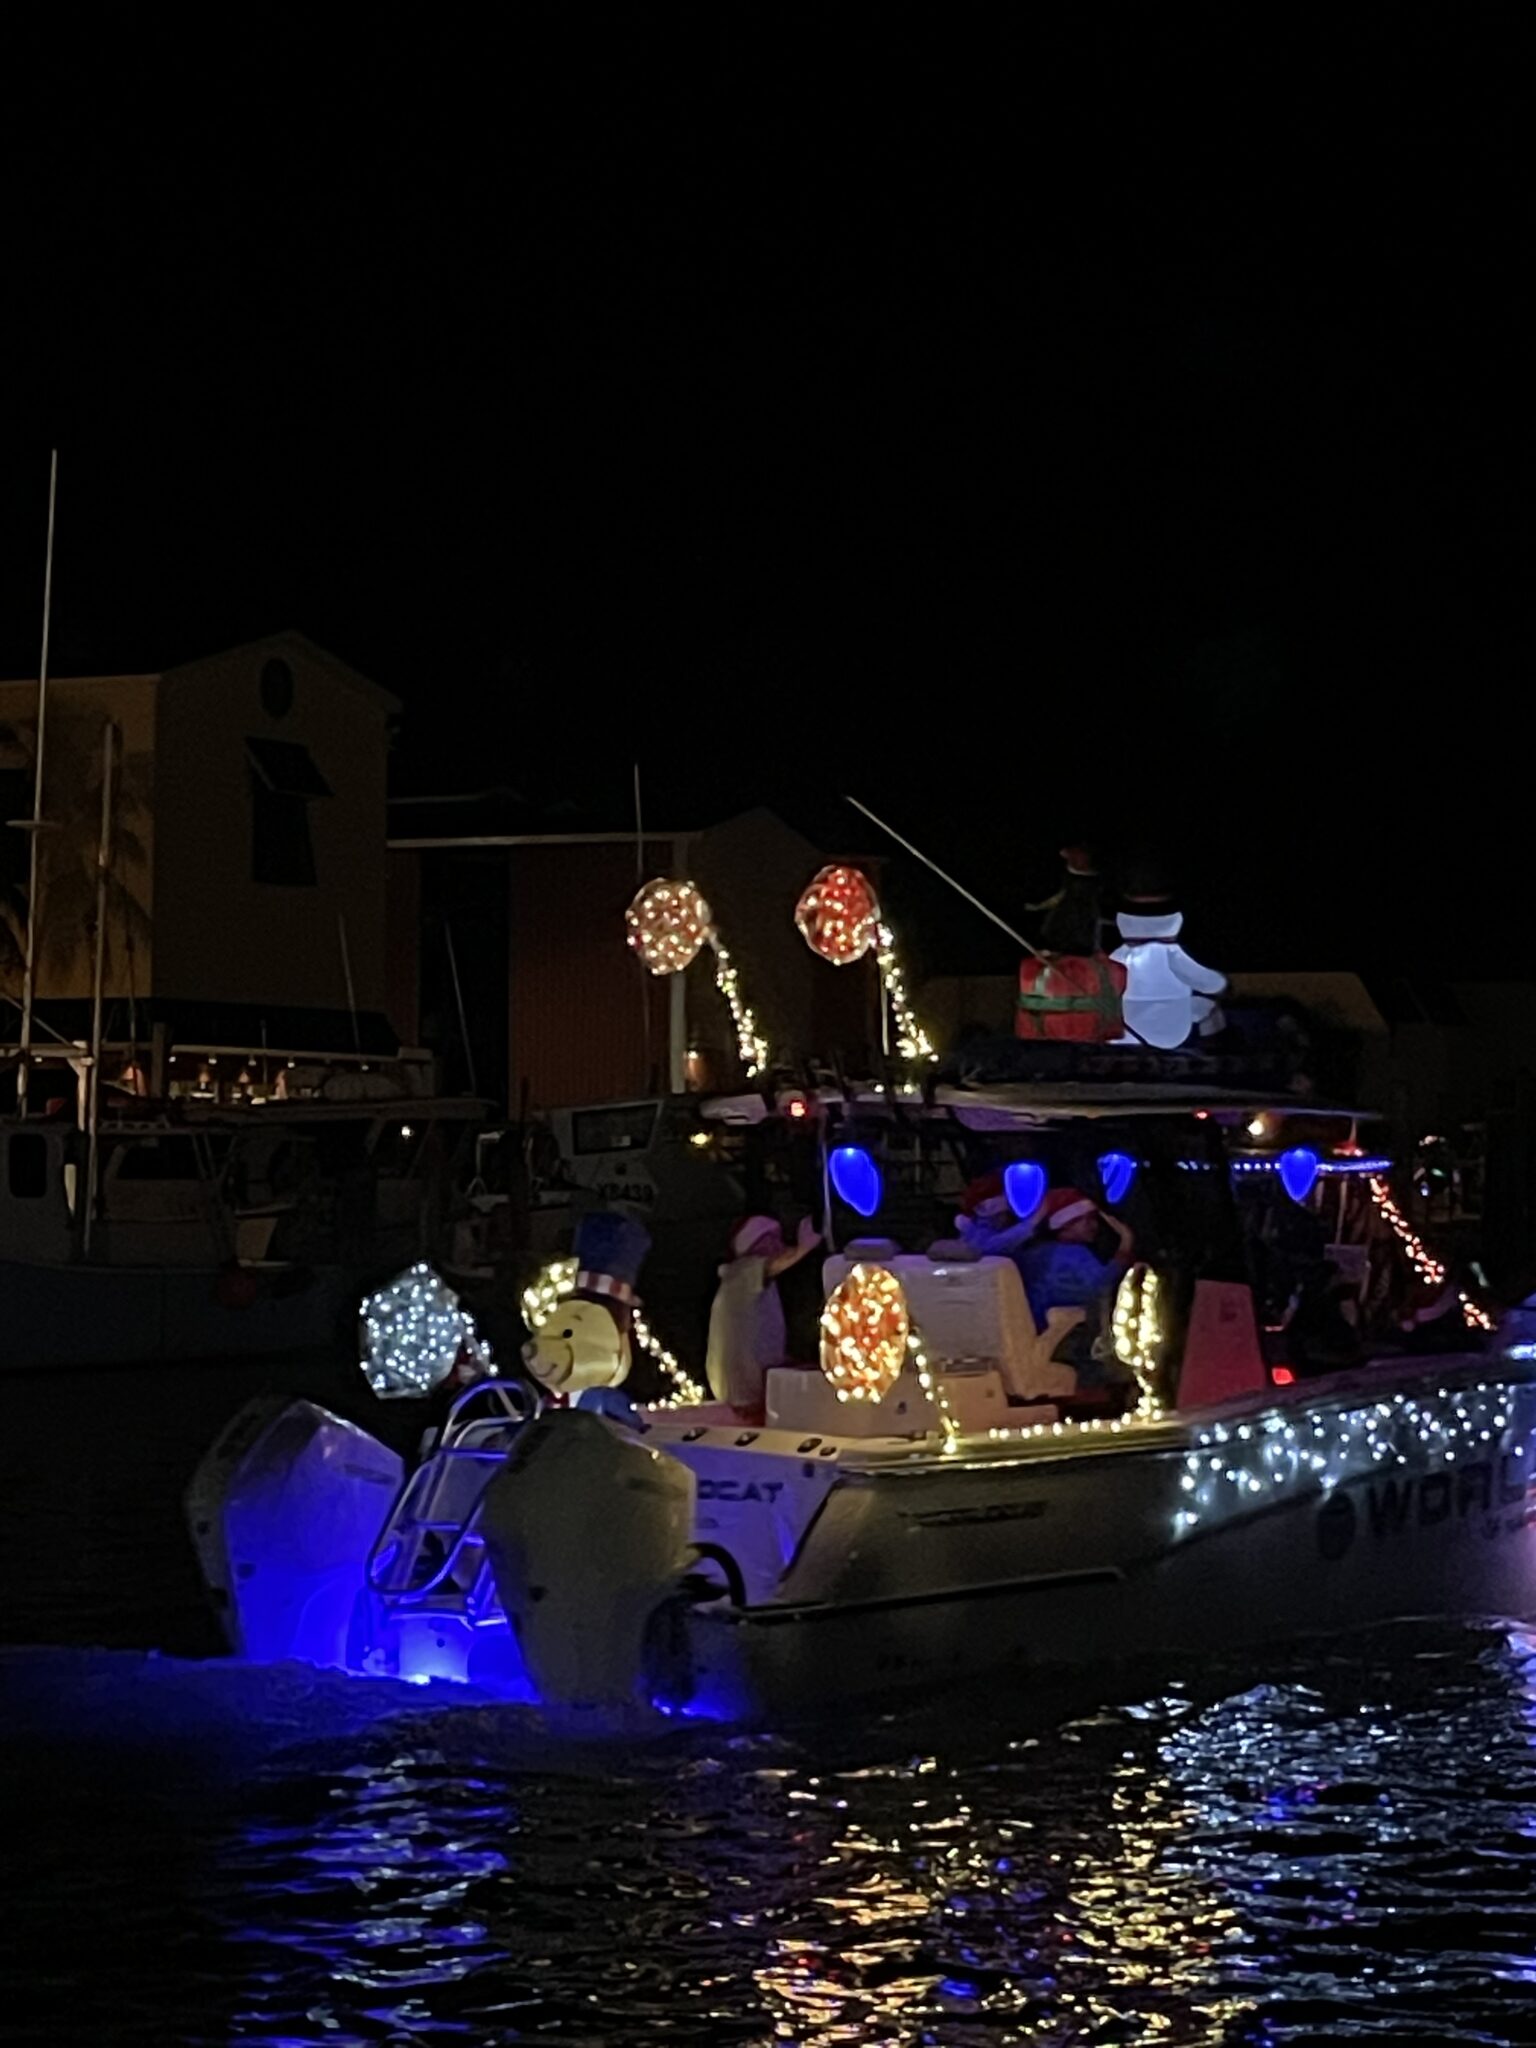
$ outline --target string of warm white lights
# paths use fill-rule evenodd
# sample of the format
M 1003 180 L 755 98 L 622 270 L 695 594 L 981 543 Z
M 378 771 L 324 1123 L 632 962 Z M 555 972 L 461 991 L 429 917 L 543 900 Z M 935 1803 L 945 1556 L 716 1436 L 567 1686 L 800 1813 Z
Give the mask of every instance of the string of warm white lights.
M 1134 1373 L 1141 1395 L 1139 1410 L 1147 1419 L 1155 1419 L 1162 1411 L 1157 1385 L 1163 1339 L 1159 1308 L 1160 1284 L 1157 1272 L 1147 1265 L 1135 1265 L 1123 1276 L 1116 1293 L 1112 1321 L 1113 1346 L 1117 1359 Z
M 636 1341 L 670 1378 L 677 1390 L 674 1394 L 646 1404 L 647 1408 L 663 1410 L 703 1404 L 709 1399 L 706 1390 L 692 1379 L 673 1353 L 659 1342 L 637 1308 L 633 1320 L 633 1334 Z
M 707 1402 L 707 1392 L 690 1376 L 673 1353 L 659 1341 L 637 1308 L 632 1318 L 632 1339 L 654 1360 L 676 1388 L 675 1394 L 644 1405 L 650 1409 L 668 1409 Z M 578 1262 L 574 1257 L 550 1261 L 522 1292 L 523 1315 L 531 1331 L 538 1331 L 558 1304 L 574 1291 Z
M 1410 1264 L 1418 1276 L 1434 1287 L 1444 1286 L 1448 1270 L 1427 1248 L 1407 1220 L 1393 1198 L 1386 1182 L 1377 1175 L 1369 1180 L 1370 1193 L 1377 1209 L 1398 1239 Z M 1490 1333 L 1494 1327 L 1493 1320 L 1484 1309 L 1463 1290 L 1457 1290 L 1465 1325 Z
M 882 921 L 877 928 L 877 960 L 882 983 L 890 1003 L 897 1030 L 897 1049 L 902 1059 L 935 1061 L 938 1057 L 926 1033 L 918 1021 L 908 997 L 891 927 Z
M 1516 1428 L 1514 1414 L 1519 1388 L 1481 1384 L 1414 1397 L 1402 1392 L 1348 1409 L 1275 1410 L 1248 1423 L 1216 1425 L 1200 1432 L 1187 1456 L 1180 1484 L 1186 1500 L 1173 1519 L 1175 1537 L 1255 1505 L 1255 1499 L 1313 1490 L 1326 1494 L 1346 1481 L 1385 1468 L 1461 1465 L 1462 1507 L 1493 1508 L 1495 1485 L 1523 1509 L 1529 1478 L 1530 1427 Z M 1396 1497 L 1378 1512 L 1396 1514 Z
M 959 1447 L 960 1429 L 949 1406 L 942 1374 L 933 1374 L 916 1329 L 909 1329 L 907 1342 L 910 1359 L 922 1391 L 938 1408 L 944 1440 L 941 1455 L 955 1455 Z
M 715 980 L 730 1009 L 737 1036 L 738 1051 L 748 1078 L 756 1078 L 767 1069 L 770 1057 L 769 1044 L 759 1033 L 754 1013 L 742 997 L 738 973 L 728 951 L 716 932 L 712 931 L 709 936 L 715 957 Z

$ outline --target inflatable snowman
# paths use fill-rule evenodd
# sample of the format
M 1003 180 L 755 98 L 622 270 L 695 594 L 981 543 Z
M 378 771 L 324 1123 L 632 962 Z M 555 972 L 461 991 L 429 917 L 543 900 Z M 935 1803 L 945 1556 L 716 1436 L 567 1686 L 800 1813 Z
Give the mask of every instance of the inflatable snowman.
M 1130 899 L 1135 907 L 1120 911 L 1116 921 L 1123 943 L 1111 956 L 1126 969 L 1127 981 L 1121 1005 L 1126 1031 L 1116 1043 L 1170 1049 L 1182 1046 L 1197 1028 L 1207 1034 L 1221 1026 L 1214 999 L 1226 988 L 1225 977 L 1194 960 L 1178 943 L 1183 914 L 1169 907 L 1165 898 Z

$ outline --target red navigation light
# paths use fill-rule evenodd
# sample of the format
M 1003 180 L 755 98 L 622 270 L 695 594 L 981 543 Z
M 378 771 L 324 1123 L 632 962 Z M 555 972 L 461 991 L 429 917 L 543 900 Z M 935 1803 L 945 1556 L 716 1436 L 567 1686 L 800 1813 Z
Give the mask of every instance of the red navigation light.
M 1295 1384 L 1295 1374 L 1288 1366 L 1278 1365 L 1272 1368 L 1271 1377 L 1273 1384 L 1280 1386 L 1289 1386 Z

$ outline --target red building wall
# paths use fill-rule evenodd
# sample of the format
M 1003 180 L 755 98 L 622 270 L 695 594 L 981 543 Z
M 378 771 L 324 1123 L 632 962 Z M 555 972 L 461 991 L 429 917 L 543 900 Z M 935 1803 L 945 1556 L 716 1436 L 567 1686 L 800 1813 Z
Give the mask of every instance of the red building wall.
M 637 887 L 635 847 L 630 844 L 552 844 L 508 849 L 509 1106 L 515 1115 L 524 1089 L 534 1109 L 644 1095 L 667 1086 L 669 992 L 666 980 L 646 974 L 625 941 L 624 911 Z M 647 876 L 669 872 L 674 859 L 671 840 L 647 844 L 643 869 Z

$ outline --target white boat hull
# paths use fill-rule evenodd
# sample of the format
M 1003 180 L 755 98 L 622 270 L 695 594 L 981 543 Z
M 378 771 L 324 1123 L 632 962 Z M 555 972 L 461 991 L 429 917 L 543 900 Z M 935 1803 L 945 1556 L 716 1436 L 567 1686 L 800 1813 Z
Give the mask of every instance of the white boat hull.
M 1004 1673 L 1170 1652 L 1193 1653 L 1330 1633 L 1407 1617 L 1536 1617 L 1536 1381 L 1502 1382 L 1484 1360 L 1431 1363 L 1424 1376 L 1361 1374 L 1318 1399 L 1301 1389 L 1283 1403 L 1086 1439 L 1080 1432 L 844 1468 L 772 1598 L 699 1610 L 690 1620 L 686 1710 L 734 1718 L 780 1717 L 826 1701 Z

